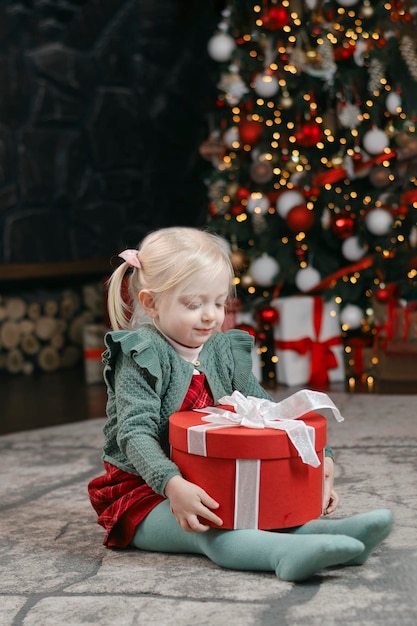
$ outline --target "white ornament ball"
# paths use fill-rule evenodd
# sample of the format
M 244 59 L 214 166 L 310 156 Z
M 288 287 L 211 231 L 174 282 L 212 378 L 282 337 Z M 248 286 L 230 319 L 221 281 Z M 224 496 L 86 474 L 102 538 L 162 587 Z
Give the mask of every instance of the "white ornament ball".
M 278 198 L 276 202 L 276 208 L 279 215 L 284 219 L 286 218 L 290 210 L 296 206 L 305 203 L 304 197 L 299 191 L 289 190 L 282 193 Z
M 363 146 L 368 153 L 369 154 L 376 155 L 381 154 L 384 150 L 389 144 L 389 138 L 383 130 L 379 129 L 373 129 L 366 132 L 363 138 Z
M 234 126 L 227 128 L 223 135 L 223 142 L 227 148 L 232 148 L 235 142 L 239 143 L 240 138 L 239 135 L 239 131 L 237 126 Z
M 337 3 L 341 6 L 346 8 L 351 7 L 358 3 L 359 0 L 337 0 Z
M 260 192 L 252 192 L 247 201 L 246 209 L 247 213 L 254 214 L 263 215 L 267 213 L 270 206 L 270 202 L 268 197 Z
M 321 276 L 319 272 L 314 268 L 310 267 L 306 267 L 298 271 L 295 277 L 295 284 L 298 289 L 302 292 L 306 292 L 314 288 L 321 280 Z
M 225 62 L 230 60 L 232 54 L 236 46 L 235 40 L 231 36 L 226 33 L 218 33 L 209 39 L 207 47 L 208 52 L 211 58 L 218 62 Z
M 365 61 L 364 56 L 367 50 L 367 44 L 363 38 L 361 38 L 357 40 L 355 48 L 353 55 L 354 62 L 355 62 L 357 66 L 361 67 L 363 66 Z
M 258 73 L 254 80 L 254 89 L 256 93 L 260 96 L 264 98 L 268 98 L 272 97 L 278 93 L 279 89 L 279 85 L 278 81 L 276 77 L 268 73 Z
M 387 110 L 390 114 L 397 114 L 400 112 L 401 106 L 402 104 L 400 95 L 396 92 L 390 92 L 387 97 L 385 102 Z
M 367 247 L 360 244 L 357 236 L 352 236 L 345 239 L 342 245 L 342 253 L 345 258 L 350 261 L 357 261 L 361 259 L 365 255 L 367 251 Z
M 350 329 L 355 329 L 360 327 L 364 316 L 362 309 L 356 305 L 348 304 L 340 311 L 340 321 L 342 326 L 346 327 Z
M 273 258 L 265 254 L 253 261 L 249 268 L 249 272 L 255 284 L 266 287 L 272 286 L 275 282 L 280 269 L 278 262 Z
M 372 17 L 374 14 L 374 8 L 368 1 L 366 4 L 364 3 L 361 8 L 360 11 L 362 18 L 368 19 Z
M 387 234 L 390 230 L 394 219 L 390 211 L 383 209 L 376 208 L 372 210 L 366 215 L 365 220 L 365 224 L 369 232 L 377 236 L 382 236 Z

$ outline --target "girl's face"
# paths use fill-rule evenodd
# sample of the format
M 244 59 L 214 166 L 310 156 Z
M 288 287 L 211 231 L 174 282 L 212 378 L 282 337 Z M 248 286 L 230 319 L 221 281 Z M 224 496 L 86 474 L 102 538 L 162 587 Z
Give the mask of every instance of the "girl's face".
M 213 277 L 208 271 L 196 275 L 189 280 L 183 290 L 180 289 L 172 293 L 163 295 L 153 303 L 152 315 L 156 322 L 158 328 L 168 337 L 180 344 L 191 348 L 195 348 L 203 344 L 220 329 L 223 323 L 225 314 L 225 307 L 229 292 L 229 282 L 228 277 L 218 276 Z

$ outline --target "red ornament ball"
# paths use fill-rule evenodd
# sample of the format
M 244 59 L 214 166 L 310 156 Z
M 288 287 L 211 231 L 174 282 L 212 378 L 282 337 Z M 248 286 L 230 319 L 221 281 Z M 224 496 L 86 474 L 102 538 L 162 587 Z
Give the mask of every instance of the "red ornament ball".
M 236 192 L 236 200 L 241 201 L 245 199 L 249 198 L 250 194 L 251 194 L 250 190 L 244 187 L 239 187 Z
M 299 262 L 305 261 L 306 255 L 305 250 L 299 246 L 297 246 L 295 250 L 295 255 Z
M 212 218 L 216 217 L 219 211 L 217 205 L 213 203 L 209 203 L 208 208 L 208 212 L 211 218 L 212 216 Z
M 347 46 L 343 46 L 339 47 L 334 50 L 334 57 L 336 62 L 350 59 L 353 55 L 355 50 L 355 46 L 353 45 L 349 45 Z
M 276 324 L 279 318 L 279 312 L 273 307 L 269 305 L 265 305 L 257 310 L 256 315 L 258 322 L 260 326 L 270 325 L 271 326 Z
M 355 223 L 353 218 L 349 215 L 337 214 L 332 217 L 331 224 L 331 230 L 338 238 L 343 240 L 353 235 L 354 231 Z
M 387 285 L 382 285 L 377 288 L 374 292 L 375 298 L 379 303 L 384 304 L 392 300 L 397 298 L 398 294 L 398 286 L 395 284 L 391 284 Z
M 289 23 L 289 15 L 285 8 L 281 6 L 274 6 L 276 7 L 271 7 L 269 11 L 265 13 L 262 19 L 263 25 L 265 29 L 272 30 L 277 30 L 282 28 Z
M 236 326 L 237 329 L 246 332 L 250 335 L 254 337 L 256 337 L 256 333 L 257 335 L 255 328 L 248 324 L 240 324 Z
M 253 146 L 257 144 L 260 138 L 262 131 L 263 127 L 261 123 L 254 120 L 245 119 L 240 122 L 239 127 L 239 136 L 242 144 L 247 144 Z
M 259 331 L 257 334 L 256 339 L 259 344 L 264 345 L 267 343 L 267 338 L 268 340 L 267 333 L 263 331 Z
M 305 205 L 301 204 L 294 207 L 290 210 L 286 218 L 286 222 L 289 229 L 293 232 L 297 233 L 302 231 L 304 232 L 310 230 L 314 224 L 315 220 L 314 216 L 313 211 L 309 210 Z
M 230 213 L 235 216 L 240 215 L 245 212 L 245 211 L 244 207 L 240 204 L 235 204 L 237 205 L 232 206 L 230 210 Z
M 301 130 L 294 133 L 297 143 L 303 147 L 312 147 L 316 145 L 323 137 L 323 133 L 321 128 L 316 122 L 312 121 L 306 121 L 302 126 Z
M 388 289 L 380 287 L 375 292 L 375 299 L 380 303 L 384 304 L 388 302 L 391 298 L 390 294 Z
M 396 214 L 400 215 L 401 216 L 407 216 L 409 212 L 409 207 L 405 205 L 400 205 L 397 210 Z
M 313 197 L 313 198 L 316 197 L 317 198 L 320 194 L 321 191 L 319 187 L 313 186 L 309 187 L 305 187 L 303 190 L 303 195 L 304 195 L 306 199 Z
M 270 202 L 271 206 L 271 207 L 275 207 L 277 200 L 278 196 L 280 195 L 280 191 L 278 190 L 272 189 L 272 190 L 267 192 L 266 194 Z

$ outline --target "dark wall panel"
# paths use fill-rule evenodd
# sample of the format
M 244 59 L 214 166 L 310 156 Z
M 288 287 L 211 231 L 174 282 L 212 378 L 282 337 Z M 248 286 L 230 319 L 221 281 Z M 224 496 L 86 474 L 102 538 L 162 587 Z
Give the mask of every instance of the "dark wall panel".
M 218 21 L 220 5 L 208 0 L 94 0 L 14 1 L 0 1 L 0 263 L 44 262 L 110 256 L 123 247 L 134 245 L 150 230 L 167 225 L 182 224 L 199 226 L 205 224 L 207 200 L 198 148 L 206 136 L 205 112 L 212 104 L 215 92 L 206 45 Z

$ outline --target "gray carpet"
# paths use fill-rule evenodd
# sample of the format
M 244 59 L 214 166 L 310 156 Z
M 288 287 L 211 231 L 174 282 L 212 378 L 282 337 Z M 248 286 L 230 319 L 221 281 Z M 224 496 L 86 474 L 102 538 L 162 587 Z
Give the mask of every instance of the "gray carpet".
M 374 508 L 389 507 L 395 515 L 395 530 L 363 566 L 325 570 L 304 584 L 280 582 L 273 574 L 235 572 L 221 569 L 202 557 L 152 554 L 129 550 L 109 551 L 102 546 L 102 530 L 97 524 L 86 494 L 86 482 L 101 470 L 100 456 L 102 419 L 0 436 L 0 523 L 1 527 L 0 594 L 0 624 L 7 626 L 136 626 L 154 623 L 159 625 L 298 626 L 305 625 L 414 626 L 417 622 L 417 546 L 416 515 L 417 511 L 416 466 L 417 425 L 416 396 L 383 396 L 335 393 L 330 395 L 347 419 L 341 424 L 329 419 L 329 440 L 337 453 L 337 484 L 342 503 L 334 517 L 341 517 Z M 294 392 L 288 390 L 276 395 L 278 399 Z

